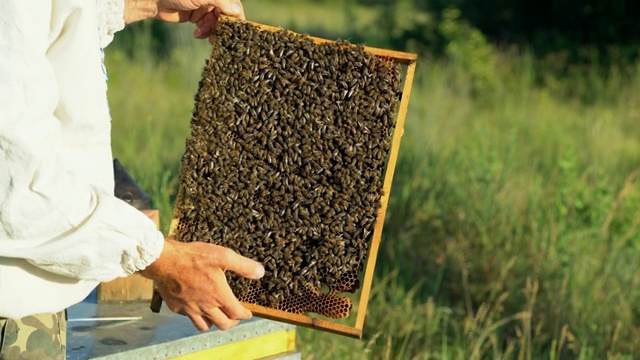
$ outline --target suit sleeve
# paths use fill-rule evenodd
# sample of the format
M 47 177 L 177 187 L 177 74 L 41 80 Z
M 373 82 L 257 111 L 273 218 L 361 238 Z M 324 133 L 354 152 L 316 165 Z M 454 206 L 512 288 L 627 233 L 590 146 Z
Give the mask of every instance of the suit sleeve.
M 52 65 L 49 57 L 56 35 L 74 36 L 68 43 L 78 45 L 67 49 L 82 56 L 83 46 L 99 51 L 99 43 L 96 14 L 96 8 L 89 9 L 94 17 L 88 21 L 84 1 L 69 1 L 75 8 L 56 7 L 56 2 L 0 1 L 0 257 L 23 259 L 43 270 L 76 279 L 104 281 L 130 274 L 147 266 L 160 255 L 165 239 L 146 216 L 124 202 L 114 197 L 113 193 L 88 181 L 69 167 L 65 131 L 70 117 L 69 110 L 61 107 L 60 76 Z M 51 33 L 51 24 L 61 17 L 59 33 Z M 87 27 L 87 33 L 68 33 L 79 26 Z M 86 87 L 94 79 L 81 79 Z M 88 36 L 87 41 L 75 37 Z

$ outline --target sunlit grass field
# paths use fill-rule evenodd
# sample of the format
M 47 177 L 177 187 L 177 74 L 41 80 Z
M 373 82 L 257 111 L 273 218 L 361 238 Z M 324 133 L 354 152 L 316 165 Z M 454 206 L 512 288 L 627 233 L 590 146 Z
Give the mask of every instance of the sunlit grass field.
M 612 71 L 605 75 L 588 73 L 582 78 L 548 79 L 542 86 L 536 81 L 532 58 L 525 52 L 493 51 L 493 60 L 485 63 L 492 83 L 479 96 L 474 89 L 477 73 L 462 62 L 439 60 L 421 53 L 390 200 L 363 340 L 358 340 L 300 328 L 298 345 L 304 359 L 495 359 L 633 359 L 640 355 L 640 64 L 622 74 Z M 193 98 L 210 45 L 189 38 L 190 26 L 180 26 L 177 47 L 166 57 L 158 61 L 140 40 L 132 57 L 125 55 L 117 43 L 108 50 L 109 98 L 112 109 L 114 154 L 152 197 L 160 211 L 163 228 L 166 233 L 177 188 L 180 160 L 188 134 Z M 338 37 L 376 19 L 372 9 L 346 9 L 339 1 L 332 7 L 302 2 L 244 1 L 248 19 Z M 596 95 L 588 102 L 566 94 L 562 89 L 583 86 Z M 355 25 L 349 21 L 352 10 L 361 15 Z

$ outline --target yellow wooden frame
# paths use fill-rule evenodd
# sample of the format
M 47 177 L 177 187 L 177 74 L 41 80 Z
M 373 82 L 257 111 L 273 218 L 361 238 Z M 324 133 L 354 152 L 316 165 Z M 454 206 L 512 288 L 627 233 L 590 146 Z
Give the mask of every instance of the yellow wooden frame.
M 295 314 L 254 304 L 242 303 L 255 315 L 269 319 L 326 331 L 356 338 L 361 338 L 366 314 L 377 256 L 381 239 L 386 211 L 401 140 L 404 130 L 404 125 L 411 93 L 417 58 L 416 54 L 364 46 L 365 50 L 375 55 L 406 67 L 402 92 L 397 114 L 396 124 L 393 135 L 383 183 L 383 194 L 381 198 L 381 206 L 376 221 L 368 255 L 362 286 L 359 292 L 359 303 L 356 316 L 355 325 L 351 326 L 337 322 L 305 315 Z M 253 22 L 249 22 L 260 29 L 268 31 L 280 31 L 284 29 Z M 152 307 L 159 307 L 161 300 L 156 292 L 152 301 Z M 334 41 L 310 36 L 308 37 L 317 43 L 333 42 Z M 174 226 L 177 225 L 175 218 L 171 225 L 170 234 L 173 233 Z M 231 20 L 242 21 L 231 18 L 226 18 Z

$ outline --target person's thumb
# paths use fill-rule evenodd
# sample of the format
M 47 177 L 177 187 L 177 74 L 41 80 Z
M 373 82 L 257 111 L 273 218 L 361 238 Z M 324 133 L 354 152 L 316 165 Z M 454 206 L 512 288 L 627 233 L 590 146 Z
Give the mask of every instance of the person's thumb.
M 246 19 L 241 1 L 237 0 L 212 0 L 210 4 L 219 9 L 220 9 L 221 13 L 227 15 L 235 17 L 242 19 Z
M 253 279 L 259 279 L 264 276 L 265 270 L 262 264 L 253 260 L 243 256 L 230 249 L 225 248 L 226 252 L 224 259 L 223 267 L 227 270 L 232 271 L 238 275 L 246 278 Z

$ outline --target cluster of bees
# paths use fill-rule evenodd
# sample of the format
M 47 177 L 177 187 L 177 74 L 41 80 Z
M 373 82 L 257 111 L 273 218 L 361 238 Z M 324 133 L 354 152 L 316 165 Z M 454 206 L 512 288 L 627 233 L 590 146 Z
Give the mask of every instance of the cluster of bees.
M 245 22 L 221 19 L 210 58 L 206 63 L 195 99 L 190 135 L 182 161 L 180 189 L 174 215 L 179 222 L 173 234 L 180 241 L 204 241 L 226 246 L 265 265 L 266 274 L 261 281 L 248 280 L 229 274 L 228 279 L 236 296 L 243 301 L 295 313 L 313 312 L 333 318 L 347 317 L 351 308 L 351 301 L 338 293 L 356 291 L 381 202 L 383 173 L 393 130 L 400 86 L 399 69 L 391 63 L 368 53 L 364 48 L 344 41 L 315 44 L 311 38 L 285 30 L 267 31 Z

